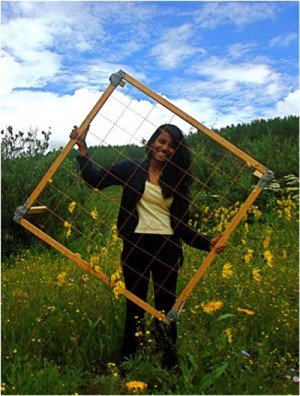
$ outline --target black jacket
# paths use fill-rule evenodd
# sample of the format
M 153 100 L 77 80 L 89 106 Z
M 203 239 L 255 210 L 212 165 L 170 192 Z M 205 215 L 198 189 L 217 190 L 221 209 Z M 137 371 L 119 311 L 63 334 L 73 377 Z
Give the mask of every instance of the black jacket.
M 148 173 L 148 161 L 137 161 L 125 160 L 116 163 L 107 168 L 95 167 L 89 157 L 85 156 L 78 156 L 81 174 L 86 183 L 91 187 L 101 189 L 114 185 L 118 185 L 122 186 L 123 190 L 117 224 L 119 236 L 124 239 L 128 239 L 133 234 L 138 222 L 137 204 L 141 198 L 144 191 Z M 194 248 L 209 251 L 210 240 L 204 236 L 196 232 L 193 228 L 188 225 L 189 215 L 189 201 L 175 192 L 173 202 L 170 209 L 171 221 L 171 226 L 174 232 L 174 238 L 179 245 L 181 240 Z

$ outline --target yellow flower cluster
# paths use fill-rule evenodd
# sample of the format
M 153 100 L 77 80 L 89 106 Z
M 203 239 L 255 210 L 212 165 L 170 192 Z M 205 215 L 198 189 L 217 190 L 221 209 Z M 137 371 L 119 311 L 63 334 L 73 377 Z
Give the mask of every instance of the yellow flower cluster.
M 96 208 L 94 208 L 90 213 L 90 214 L 94 220 L 98 217 L 98 212 Z
M 271 251 L 270 250 L 266 250 L 264 253 L 264 259 L 266 260 L 267 264 L 269 267 L 273 267 L 273 255 Z
M 233 339 L 232 332 L 230 328 L 226 328 L 225 332 L 226 334 L 228 343 L 231 344 Z
M 71 234 L 71 227 L 72 227 L 71 223 L 70 223 L 67 221 L 64 222 L 64 227 L 67 228 L 66 236 L 69 237 Z
M 222 277 L 224 278 L 228 278 L 232 276 L 233 275 L 232 264 L 228 263 L 225 263 L 222 269 Z
M 260 219 L 262 217 L 262 213 L 259 209 L 257 205 L 252 205 L 249 210 L 248 212 L 249 214 L 253 214 L 255 219 Z
M 268 249 L 270 244 L 271 239 L 270 236 L 267 236 L 263 242 L 263 245 L 264 249 Z
M 81 277 L 84 282 L 86 282 L 90 279 L 89 278 L 88 274 L 83 274 L 82 277 Z
M 284 218 L 288 220 L 289 222 L 294 217 L 298 217 L 298 206 L 297 202 L 299 197 L 293 197 L 298 199 L 297 200 L 292 198 L 290 194 L 289 193 L 285 200 L 284 198 L 280 200 L 278 198 L 277 202 L 276 202 L 279 208 L 277 211 L 278 218 Z
M 239 312 L 245 313 L 245 314 L 253 316 L 254 314 L 255 316 L 255 312 L 247 309 L 246 308 L 242 308 L 238 307 L 237 310 Z
M 131 381 L 127 383 L 126 384 L 127 389 L 132 391 L 135 392 L 139 392 L 145 390 L 147 388 L 147 384 L 141 381 Z
M 111 275 L 110 280 L 112 286 L 114 286 L 115 283 L 121 279 L 122 271 L 121 267 L 119 266 L 117 266 L 116 269 L 116 271 Z
M 254 250 L 250 249 L 248 249 L 247 252 L 244 257 L 244 260 L 248 265 L 252 259 L 254 254 Z
M 68 209 L 69 212 L 72 213 L 74 212 L 76 206 L 76 202 L 74 201 L 72 201 L 69 206 Z
M 90 261 L 89 259 L 89 264 L 94 268 L 99 264 L 99 260 L 100 260 L 99 256 L 91 256 Z
M 120 281 L 117 281 L 113 289 L 114 295 L 116 299 L 118 299 L 120 294 L 122 294 L 125 288 L 125 285 L 123 281 L 119 280 Z
M 68 273 L 64 271 L 60 273 L 56 278 L 57 283 L 60 287 L 64 282 L 65 284 L 65 278 L 67 274 Z
M 261 273 L 260 275 L 261 270 L 254 268 L 252 271 L 252 276 L 255 281 L 260 282 L 262 279 Z
M 207 303 L 202 305 L 202 308 L 204 312 L 209 313 L 216 311 L 222 308 L 223 306 L 223 302 L 221 301 L 211 301 Z

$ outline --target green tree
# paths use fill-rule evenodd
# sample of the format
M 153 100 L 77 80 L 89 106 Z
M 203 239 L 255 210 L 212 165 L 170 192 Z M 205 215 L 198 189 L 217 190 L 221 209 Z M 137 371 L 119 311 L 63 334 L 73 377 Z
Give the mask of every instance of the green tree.
M 9 256 L 13 254 L 21 247 L 30 242 L 30 236 L 18 225 L 13 220 L 13 216 L 16 208 L 24 203 L 31 192 L 49 165 L 51 158 L 45 154 L 49 146 L 49 140 L 51 135 L 51 131 L 46 132 L 42 131 L 42 137 L 38 139 L 38 131 L 18 132 L 14 132 L 10 125 L 6 130 L 1 130 L 1 195 L 2 199 L 1 214 L 2 256 Z

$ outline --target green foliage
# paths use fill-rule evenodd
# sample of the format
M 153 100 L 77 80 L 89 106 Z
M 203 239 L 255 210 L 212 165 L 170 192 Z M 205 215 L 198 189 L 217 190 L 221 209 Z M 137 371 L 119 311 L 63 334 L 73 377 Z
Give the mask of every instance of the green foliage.
M 58 155 L 59 149 L 47 153 L 51 132 L 42 132 L 39 139 L 37 132 L 14 132 L 11 126 L 2 132 L 1 156 L 2 160 L 2 256 L 9 257 L 33 243 L 38 246 L 39 242 L 12 220 L 16 208 L 23 205 L 42 177 Z M 290 116 L 283 119 L 278 118 L 270 120 L 256 120 L 249 124 L 228 127 L 216 132 L 251 155 L 274 172 L 278 180 L 283 180 L 286 175 L 292 174 L 298 177 L 298 134 L 299 118 Z M 232 203 L 238 201 L 242 202 L 249 194 L 249 190 L 240 190 L 239 185 L 253 186 L 258 180 L 250 173 L 241 173 L 236 184 L 232 179 L 242 163 L 237 157 L 228 162 L 224 161 L 224 149 L 202 133 L 192 133 L 186 138 L 194 153 L 193 173 L 198 182 L 193 184 L 191 194 L 192 199 L 197 206 L 218 204 L 217 194 L 224 193 Z M 50 208 L 58 206 L 57 213 L 60 221 L 70 219 L 66 217 L 71 200 L 66 198 L 58 203 L 56 191 L 68 191 L 68 195 L 80 206 L 85 206 L 90 213 L 94 208 L 105 217 L 102 223 L 96 231 L 91 218 L 83 220 L 78 218 L 76 225 L 79 231 L 91 227 L 91 232 L 98 232 L 100 237 L 106 234 L 105 223 L 116 218 L 117 206 L 107 206 L 107 198 L 91 194 L 90 189 L 82 184 L 79 177 L 75 149 L 68 156 L 50 184 L 41 195 L 36 205 L 45 205 Z M 139 159 L 145 158 L 144 148 L 133 144 L 120 147 L 90 147 L 90 155 L 101 165 L 106 166 L 116 161 L 130 158 Z M 49 223 L 46 215 L 30 216 L 30 222 L 42 227 L 47 222 L 50 234 L 56 236 L 58 231 L 64 232 L 63 228 L 55 222 Z M 262 193 L 258 202 L 262 207 L 266 205 L 270 197 L 274 195 L 274 191 L 268 191 Z M 107 196 L 110 202 L 113 196 L 119 197 L 119 193 L 113 190 Z M 79 236 L 76 242 L 73 237 L 72 243 L 83 244 L 87 243 Z M 202 183 L 207 189 L 199 192 Z M 65 240 L 66 245 L 70 246 L 71 241 Z M 221 167 L 216 173 L 215 166 Z
M 3 268 L 2 276 L 2 394 L 70 394 L 134 394 L 127 386 L 131 381 L 139 381 L 147 385 L 142 394 L 193 394 L 197 395 L 244 394 L 253 395 L 298 394 L 298 384 L 290 378 L 298 375 L 298 335 L 298 292 L 298 224 L 297 199 L 284 190 L 265 209 L 266 222 L 261 222 L 261 213 L 255 209 L 252 222 L 248 216 L 229 241 L 226 251 L 215 260 L 189 298 L 178 321 L 178 349 L 180 361 L 178 370 L 167 371 L 160 367 L 160 358 L 153 345 L 153 319 L 147 315 L 145 345 L 133 359 L 122 361 L 121 345 L 125 315 L 125 300 L 121 298 L 117 300 L 107 286 L 60 255 L 45 249 L 39 255 L 32 249 L 15 257 L 13 265 Z M 185 263 L 180 272 L 179 292 L 199 267 L 205 253 L 185 246 Z M 100 266 L 115 266 L 115 260 L 113 255 L 107 257 Z M 208 313 L 203 308 L 212 301 L 222 302 Z M 113 253 L 119 254 L 118 243 L 104 245 Z M 225 264 L 231 264 L 232 273 L 224 271 Z
M 43 155 L 49 147 L 49 142 L 51 134 L 51 131 L 46 132 L 42 131 L 43 138 L 42 140 L 38 138 L 38 130 L 30 131 L 26 134 L 20 131 L 16 133 L 13 130 L 12 126 L 8 126 L 6 130 L 1 131 L 2 138 L 1 139 L 1 155 L 2 161 L 8 159 L 24 157 L 31 157 Z
M 276 118 L 268 120 L 255 120 L 248 124 L 240 124 L 233 126 L 220 129 L 219 134 L 246 152 L 275 173 L 276 177 L 280 178 L 286 175 L 291 174 L 299 175 L 299 117 L 295 116 L 280 118 Z
M 53 161 L 54 153 L 44 155 L 48 147 L 51 132 L 42 132 L 43 140 L 40 140 L 37 136 L 37 131 L 25 134 L 21 132 L 14 133 L 12 127 L 8 127 L 6 131 L 1 131 L 2 138 L 1 145 L 1 177 L 2 199 L 1 222 L 2 244 L 2 255 L 7 257 L 16 252 L 31 240 L 30 236 L 22 231 L 18 225 L 13 222 L 13 217 L 16 207 L 24 204 L 27 198 L 34 188 L 39 180 Z

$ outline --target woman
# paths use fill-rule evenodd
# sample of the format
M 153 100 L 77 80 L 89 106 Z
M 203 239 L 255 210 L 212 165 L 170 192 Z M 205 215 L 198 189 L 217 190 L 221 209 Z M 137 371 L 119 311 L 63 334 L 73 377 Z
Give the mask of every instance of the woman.
M 89 159 L 86 141 L 86 136 L 88 129 L 79 137 L 76 125 L 72 131 L 70 137 L 77 140 L 79 151 L 78 159 L 82 176 L 86 183 L 91 187 L 100 189 L 113 185 L 121 185 L 123 190 L 117 224 L 119 236 L 123 239 L 123 248 L 121 259 L 126 288 L 140 298 L 146 301 L 150 275 L 152 275 L 154 290 L 155 309 L 169 313 L 176 300 L 176 287 L 179 267 L 182 265 L 183 259 L 181 240 L 193 247 L 207 251 L 214 249 L 217 254 L 222 252 L 225 246 L 215 246 L 222 235 L 209 239 L 198 233 L 188 225 L 188 215 L 189 207 L 188 192 L 192 179 L 190 174 L 191 158 L 190 153 L 181 130 L 172 124 L 166 124 L 159 127 L 151 137 L 146 146 L 146 160 L 142 161 L 127 160 L 118 162 L 107 168 L 96 168 Z M 141 339 L 136 334 L 142 334 L 144 329 L 144 309 L 127 299 L 125 330 L 123 344 L 123 356 L 128 357 L 135 354 Z M 177 331 L 175 321 L 167 326 L 156 319 L 156 343 L 163 356 L 163 367 L 168 368 L 176 366 L 178 362 L 176 350 Z

